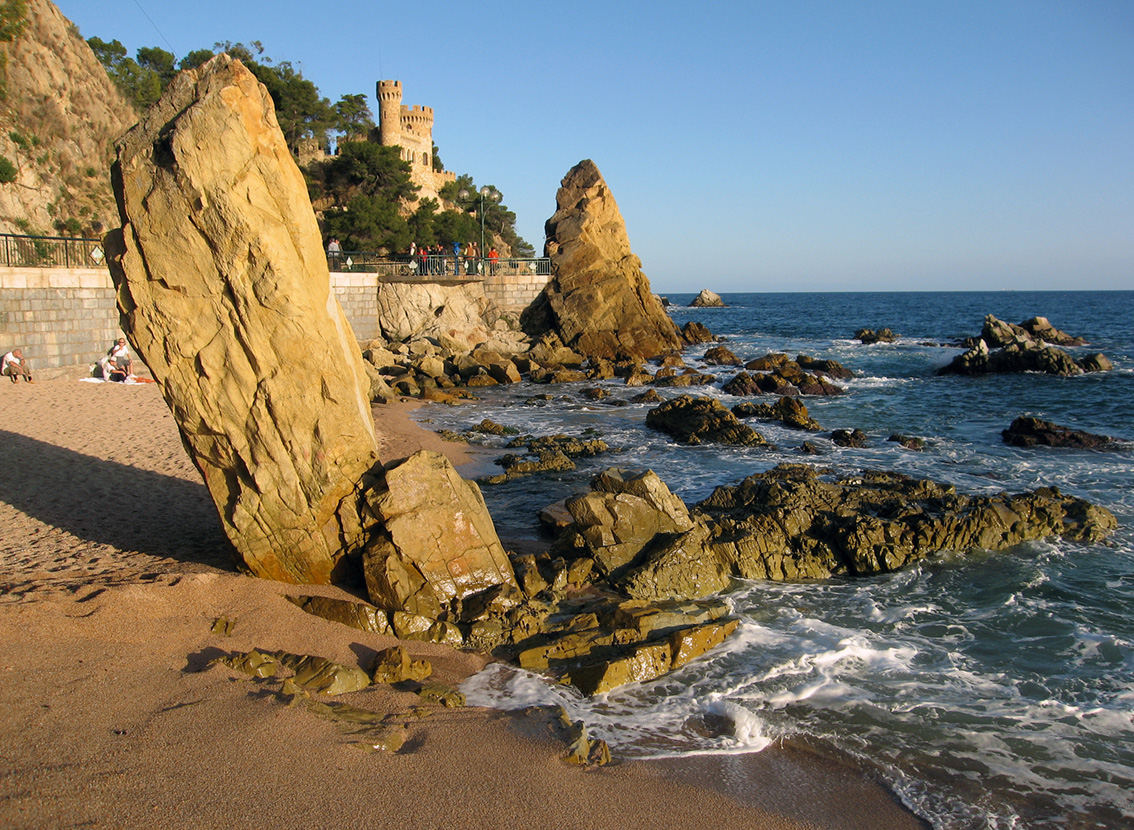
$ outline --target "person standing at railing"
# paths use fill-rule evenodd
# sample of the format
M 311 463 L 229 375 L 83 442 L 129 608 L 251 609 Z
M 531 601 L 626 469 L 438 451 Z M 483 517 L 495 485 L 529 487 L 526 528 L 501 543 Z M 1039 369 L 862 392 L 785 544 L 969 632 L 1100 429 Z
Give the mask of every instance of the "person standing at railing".
M 475 264 L 478 254 L 477 243 L 471 242 L 466 244 L 465 249 L 465 275 L 474 275 Z
M 488 254 L 490 274 L 494 276 L 497 274 L 497 270 L 499 255 L 495 246 L 491 246 Z
M 423 278 L 428 275 L 428 269 L 429 251 L 428 246 L 422 245 L 418 250 L 419 259 L 420 263 L 418 271 L 419 276 Z
M 461 246 L 459 242 L 455 241 L 452 244 L 453 255 L 454 259 L 454 276 L 460 276 L 461 254 Z
M 337 238 L 332 237 L 328 243 L 327 250 L 329 266 L 330 270 L 335 271 L 339 270 L 339 262 L 341 258 L 341 246 Z

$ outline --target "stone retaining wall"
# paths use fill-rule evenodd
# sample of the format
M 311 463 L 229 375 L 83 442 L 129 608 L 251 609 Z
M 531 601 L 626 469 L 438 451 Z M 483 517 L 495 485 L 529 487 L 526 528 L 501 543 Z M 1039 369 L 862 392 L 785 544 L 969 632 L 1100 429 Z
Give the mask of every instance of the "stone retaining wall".
M 121 334 L 112 282 L 107 268 L 24 268 L 0 267 L 0 355 L 14 348 L 21 348 L 35 370 L 93 364 L 104 355 L 112 342 Z M 368 340 L 379 337 L 376 302 L 378 279 L 376 274 L 331 272 L 332 286 L 357 339 Z M 539 295 L 549 278 L 538 275 L 487 275 L 484 280 L 485 295 L 506 315 L 518 319 L 521 312 Z
M 105 354 L 110 345 L 120 334 L 113 286 L 107 268 L 6 268 L 0 268 L 0 354 L 17 347 L 22 349 L 34 372 L 43 369 L 94 363 Z
M 14 348 L 21 348 L 35 371 L 92 364 L 105 355 L 111 343 L 121 334 L 113 285 L 107 268 L 22 268 L 0 267 L 0 355 Z M 377 277 L 373 274 L 331 273 L 332 285 L 357 338 L 362 341 L 378 336 L 376 313 Z
M 494 276 L 489 274 L 484 277 L 483 285 L 485 294 L 505 315 L 514 317 L 517 322 L 522 311 L 530 305 L 542 291 L 550 279 L 549 275 L 506 275 Z
M 358 340 L 372 340 L 380 335 L 377 320 L 377 275 L 370 273 L 353 273 L 331 272 L 331 282 L 337 298 Z

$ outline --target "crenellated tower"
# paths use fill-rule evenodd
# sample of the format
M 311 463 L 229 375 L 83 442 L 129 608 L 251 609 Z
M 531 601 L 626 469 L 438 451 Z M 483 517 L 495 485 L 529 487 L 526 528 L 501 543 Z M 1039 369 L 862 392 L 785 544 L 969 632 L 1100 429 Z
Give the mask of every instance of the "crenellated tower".
M 379 143 L 384 146 L 401 146 L 401 110 L 402 90 L 400 81 L 392 80 L 379 80 L 377 84 L 377 97 L 379 105 Z
M 410 164 L 412 181 L 420 187 L 419 197 L 437 198 L 440 187 L 446 182 L 455 180 L 455 175 L 447 171 L 434 172 L 433 167 L 433 143 L 432 134 L 434 119 L 433 107 L 421 106 L 409 107 L 402 105 L 402 88 L 400 80 L 379 80 L 377 84 L 377 95 L 379 106 L 379 143 L 384 146 L 399 146 L 401 158 Z

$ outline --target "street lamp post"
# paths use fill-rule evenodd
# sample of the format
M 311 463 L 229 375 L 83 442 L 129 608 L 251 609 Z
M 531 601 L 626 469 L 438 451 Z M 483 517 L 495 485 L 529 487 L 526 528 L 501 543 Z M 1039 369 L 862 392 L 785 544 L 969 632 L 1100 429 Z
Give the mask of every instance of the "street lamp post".
M 492 187 L 486 185 L 479 189 L 479 206 L 480 224 L 481 230 L 479 256 L 483 260 L 485 256 L 485 217 L 484 202 L 486 198 L 490 199 L 493 203 L 499 203 L 502 199 L 502 195 L 499 191 Z M 458 194 L 459 198 L 465 199 L 472 195 L 468 189 L 461 189 Z

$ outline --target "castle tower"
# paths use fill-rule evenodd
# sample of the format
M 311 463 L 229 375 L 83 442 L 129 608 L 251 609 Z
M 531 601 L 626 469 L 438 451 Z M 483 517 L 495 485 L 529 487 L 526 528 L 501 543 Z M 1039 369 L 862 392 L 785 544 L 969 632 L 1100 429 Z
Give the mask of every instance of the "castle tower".
M 379 105 L 379 143 L 384 146 L 390 146 L 401 145 L 401 111 L 402 89 L 400 81 L 392 80 L 379 80 L 377 84 L 377 97 Z

